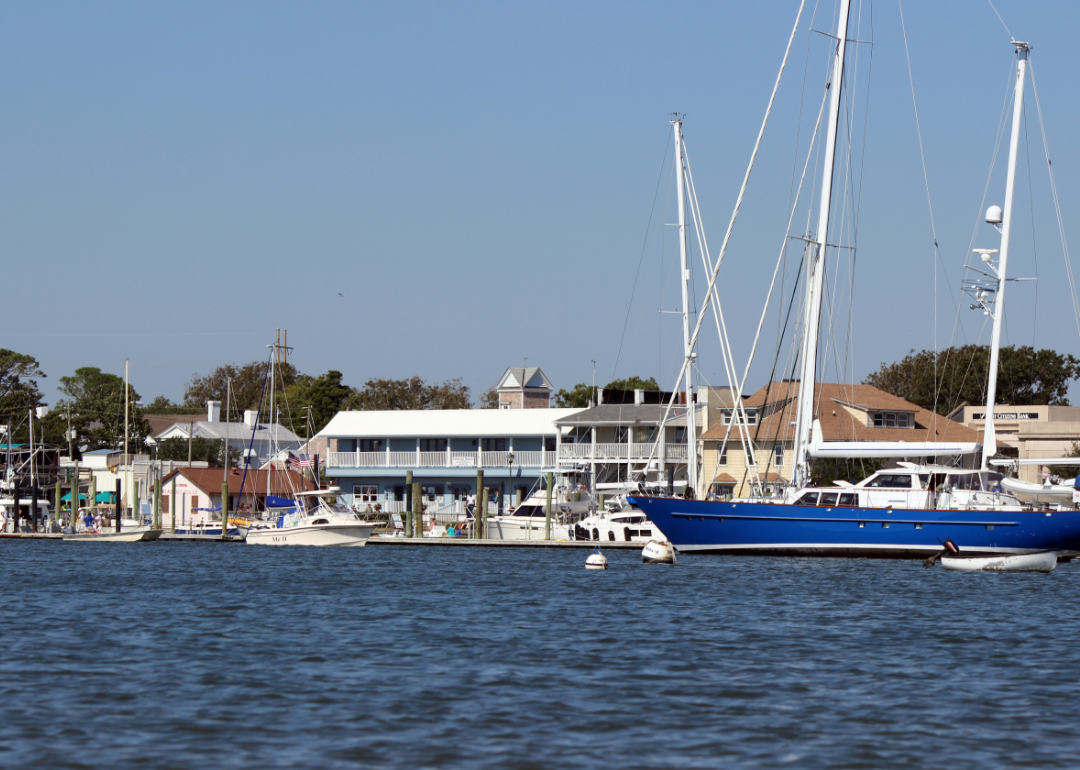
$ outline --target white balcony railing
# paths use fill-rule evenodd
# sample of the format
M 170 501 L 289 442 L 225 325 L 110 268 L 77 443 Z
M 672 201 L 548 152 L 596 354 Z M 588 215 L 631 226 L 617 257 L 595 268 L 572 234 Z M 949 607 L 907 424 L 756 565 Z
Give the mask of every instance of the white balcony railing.
M 506 468 L 509 464 L 509 452 L 410 452 L 329 452 L 329 468 L 377 468 L 381 467 L 406 468 L 426 467 L 437 468 L 451 467 L 460 468 Z M 513 464 L 518 467 L 553 468 L 556 462 L 556 452 L 538 451 L 515 451 Z
M 581 444 L 564 444 L 560 446 L 559 461 L 584 460 L 602 462 L 628 460 L 638 460 L 657 459 L 662 455 L 669 460 L 685 460 L 688 456 L 686 444 L 666 444 L 662 449 L 651 444 L 601 443 L 594 444 L 585 443 Z

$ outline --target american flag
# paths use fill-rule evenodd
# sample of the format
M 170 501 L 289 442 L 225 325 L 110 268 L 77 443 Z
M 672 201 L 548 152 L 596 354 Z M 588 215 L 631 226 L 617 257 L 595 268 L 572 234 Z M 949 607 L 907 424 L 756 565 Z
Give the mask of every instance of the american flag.
M 315 467 L 315 456 L 307 454 L 300 454 L 302 455 L 290 457 L 288 461 L 290 464 L 297 468 L 311 468 Z

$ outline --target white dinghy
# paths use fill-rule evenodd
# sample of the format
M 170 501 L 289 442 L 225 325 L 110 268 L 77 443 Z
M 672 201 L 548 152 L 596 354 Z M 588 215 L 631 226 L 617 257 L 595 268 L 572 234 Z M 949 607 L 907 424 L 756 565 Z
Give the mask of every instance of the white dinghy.
M 946 570 L 963 571 L 1018 572 L 1029 572 L 1048 573 L 1056 569 L 1058 551 L 1042 551 L 1030 553 L 983 556 L 973 556 L 953 555 L 940 557 L 942 565 Z

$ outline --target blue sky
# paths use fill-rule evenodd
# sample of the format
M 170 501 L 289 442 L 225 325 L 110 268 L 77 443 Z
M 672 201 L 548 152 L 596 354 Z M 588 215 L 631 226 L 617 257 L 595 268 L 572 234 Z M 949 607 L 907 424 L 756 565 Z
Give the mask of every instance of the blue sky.
M 479 393 L 508 365 L 540 365 L 559 388 L 590 380 L 595 358 L 598 382 L 638 373 L 672 385 L 681 337 L 677 317 L 657 312 L 679 306 L 672 270 L 674 202 L 664 158 L 673 110 L 685 113 L 685 135 L 713 252 L 720 244 L 798 3 L 46 3 L 0 5 L 0 226 L 9 312 L 0 332 L 0 345 L 37 356 L 46 371 L 46 400 L 56 400 L 56 380 L 83 365 L 120 373 L 128 357 L 138 392 L 180 399 L 185 381 L 219 364 L 262 359 L 276 328 L 288 329 L 296 365 L 312 375 L 338 368 L 354 386 L 371 377 L 461 378 Z M 855 168 L 862 182 L 850 345 L 845 307 L 836 334 L 854 379 L 914 349 L 933 347 L 935 334 L 933 249 L 897 3 L 854 3 L 861 16 L 860 81 Z M 937 274 L 937 344 L 952 341 L 963 264 L 982 198 L 1012 58 L 1007 34 L 986 1 L 903 4 L 942 265 Z M 721 277 L 721 297 L 740 368 L 747 352 L 786 222 L 797 135 L 804 151 L 823 85 L 827 40 L 807 29 L 832 29 L 833 5 L 809 3 Z M 1011 285 L 1007 341 L 1077 353 L 1078 340 L 1048 188 L 1036 113 L 1031 109 L 1022 175 L 1010 273 L 1041 281 Z M 1080 158 L 1073 138 L 1078 121 L 1078 4 L 999 1 L 998 10 L 1017 38 L 1029 40 L 1069 238 L 1079 250 Z M 701 349 L 701 375 L 712 384 L 726 381 L 709 323 Z M 982 318 L 965 309 L 956 341 L 978 341 Z M 986 203 L 1002 202 L 1004 184 L 1002 150 Z M 748 389 L 764 384 L 774 356 L 760 357 Z M 997 246 L 996 236 L 983 225 L 975 246 Z M 836 275 L 847 294 L 847 267 Z

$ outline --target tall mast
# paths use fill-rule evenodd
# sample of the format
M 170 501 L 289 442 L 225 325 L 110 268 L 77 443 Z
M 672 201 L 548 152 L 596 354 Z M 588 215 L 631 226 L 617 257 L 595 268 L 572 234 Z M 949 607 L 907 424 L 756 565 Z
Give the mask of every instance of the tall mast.
M 811 249 L 804 307 L 800 381 L 797 406 L 795 442 L 795 484 L 803 485 L 809 482 L 809 458 L 807 454 L 812 432 L 816 366 L 827 240 L 829 226 L 834 167 L 850 6 L 850 0 L 841 0 L 836 36 L 836 47 L 829 86 L 831 90 L 822 179 L 819 214 L 816 237 Z
M 992 306 L 993 322 L 991 342 L 983 443 L 982 468 L 989 469 L 988 461 L 997 452 L 994 418 L 1002 322 L 1004 314 L 1004 297 L 1006 285 L 1006 274 L 1014 194 L 1015 175 L 1022 115 L 1028 54 L 1031 47 L 1028 43 L 1013 41 L 1018 55 L 1009 157 L 1004 206 L 1000 228 L 1001 235 L 998 264 L 996 269 L 989 260 L 989 253 L 984 258 L 997 278 L 997 288 Z
M 694 358 L 690 325 L 690 302 L 689 289 L 690 271 L 688 267 L 687 251 L 685 194 L 685 162 L 681 129 L 681 119 L 672 120 L 675 135 L 676 157 L 679 241 L 682 276 L 682 318 L 684 338 L 685 370 L 685 385 L 687 412 L 687 443 L 688 449 L 687 486 L 695 490 L 698 484 L 697 471 L 695 408 L 693 401 L 692 371 Z

